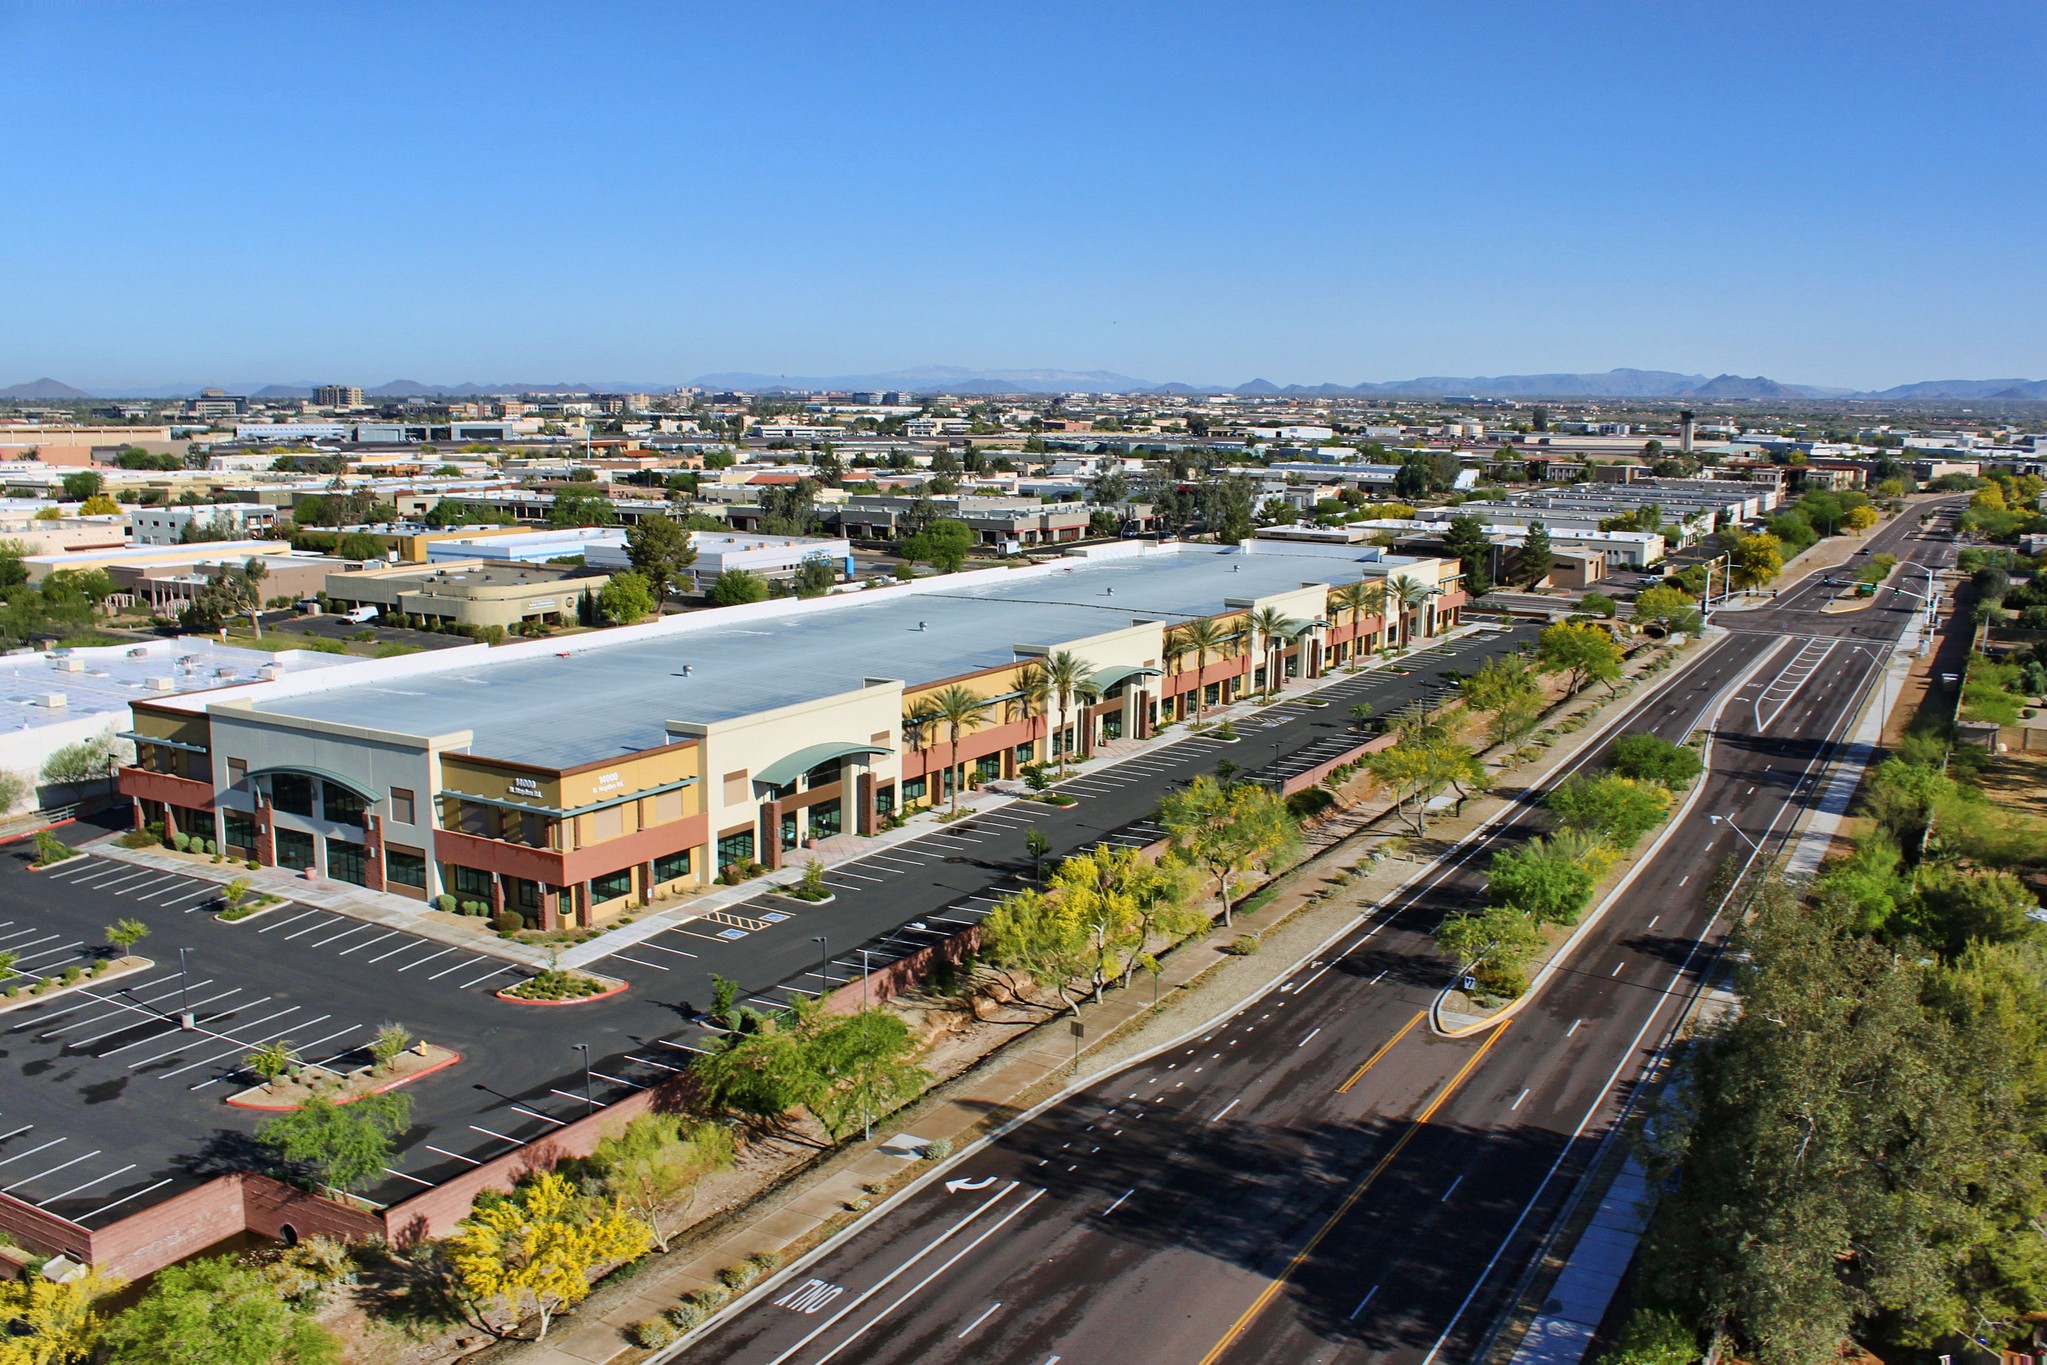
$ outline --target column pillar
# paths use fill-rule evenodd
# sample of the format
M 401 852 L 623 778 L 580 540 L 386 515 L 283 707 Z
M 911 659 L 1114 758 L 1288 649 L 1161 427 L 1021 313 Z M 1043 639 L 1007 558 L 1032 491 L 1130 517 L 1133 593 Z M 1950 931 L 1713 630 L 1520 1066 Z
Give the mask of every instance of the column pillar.
M 364 866 L 365 888 L 374 891 L 386 890 L 386 882 L 383 853 L 382 818 L 374 812 L 366 812 L 364 825 L 365 839 L 365 862 Z
M 179 832 L 174 805 L 167 801 L 164 804 L 164 833 L 166 842 L 171 843 L 175 841 L 175 837 Z
M 576 920 L 579 927 L 589 927 L 594 917 L 592 912 L 593 894 L 591 882 L 587 879 L 578 883 L 575 907 Z
M 256 810 L 256 858 L 261 866 L 276 866 L 276 861 L 273 810 L 268 800 L 259 797 Z
M 504 890 L 504 880 L 502 874 L 493 871 L 492 876 L 490 896 L 490 907 L 493 918 L 503 913 L 506 908 Z
M 877 832 L 876 779 L 870 768 L 857 773 L 855 788 L 855 816 L 857 833 L 866 836 L 872 836 Z
M 546 930 L 560 929 L 559 891 L 552 886 L 541 884 L 541 927 Z
M 761 809 L 760 834 L 761 853 L 758 860 L 770 870 L 779 870 L 782 866 L 782 853 L 780 832 L 782 814 L 780 800 L 766 802 Z
M 640 905 L 649 907 L 653 902 L 653 893 L 655 884 L 653 863 L 650 859 L 640 864 Z

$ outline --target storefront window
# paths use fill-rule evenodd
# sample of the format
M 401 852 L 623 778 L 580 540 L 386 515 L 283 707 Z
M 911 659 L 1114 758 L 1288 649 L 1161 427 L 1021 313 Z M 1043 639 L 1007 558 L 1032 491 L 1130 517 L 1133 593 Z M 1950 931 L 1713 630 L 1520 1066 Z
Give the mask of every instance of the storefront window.
M 751 830 L 721 837 L 717 843 L 717 860 L 720 868 L 754 861 L 755 840 Z
M 387 847 L 385 853 L 386 884 L 394 884 L 424 890 L 426 886 L 426 861 L 423 854 Z
M 591 883 L 593 903 L 611 900 L 631 894 L 633 887 L 632 870 L 627 868 L 593 879 Z
M 366 860 L 364 846 L 352 842 L 331 837 L 326 840 L 327 874 L 331 878 L 360 886 L 366 884 Z
M 325 818 L 338 823 L 362 824 L 366 806 L 362 797 L 353 791 L 334 783 L 322 781 L 322 801 Z
M 493 880 L 489 872 L 452 864 L 444 865 L 443 882 L 459 899 L 484 901 L 488 902 L 492 895 Z
M 245 856 L 252 856 L 257 844 L 257 825 L 250 815 L 230 810 L 223 811 L 223 823 L 224 841 L 228 846 L 239 851 Z
M 809 823 L 810 833 L 813 838 L 826 838 L 840 834 L 843 829 L 842 804 L 838 799 L 834 799 L 816 804 L 809 808 Z
M 686 877 L 690 874 L 692 857 L 690 849 L 666 855 L 653 860 L 654 877 L 657 882 L 668 882 Z
M 313 866 L 315 855 L 314 837 L 308 833 L 278 828 L 275 835 L 276 851 L 276 866 L 301 871 Z

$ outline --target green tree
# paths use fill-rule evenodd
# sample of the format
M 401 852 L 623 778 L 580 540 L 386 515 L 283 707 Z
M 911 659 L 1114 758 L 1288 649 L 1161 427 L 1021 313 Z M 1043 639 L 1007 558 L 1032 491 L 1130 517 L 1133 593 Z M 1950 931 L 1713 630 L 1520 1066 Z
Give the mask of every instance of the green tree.
M 1550 791 L 1544 803 L 1561 828 L 1604 840 L 1622 851 L 1632 848 L 1643 835 L 1665 822 L 1672 799 L 1668 788 L 1612 772 L 1595 776 L 1577 776 Z
M 1592 840 L 1562 835 L 1531 839 L 1520 846 L 1495 853 L 1488 868 L 1487 896 L 1496 905 L 1510 906 L 1539 924 L 1574 924 L 1590 903 L 1592 894 L 1612 855 Z
M 1233 880 L 1261 862 L 1269 868 L 1288 861 L 1298 847 L 1298 830 L 1281 797 L 1266 787 L 1250 784 L 1223 785 L 1205 775 L 1164 796 L 1158 819 L 1177 851 L 1212 877 L 1226 926 L 1232 923 L 1233 905 L 1231 894 Z
M 146 1294 L 133 1306 L 110 1320 L 102 1337 L 103 1345 L 120 1365 L 328 1365 L 341 1359 L 339 1343 L 315 1322 L 292 1309 L 257 1270 L 237 1265 L 229 1257 L 217 1257 L 175 1264 L 156 1273 Z
M 731 606 L 747 604 L 766 600 L 768 596 L 768 584 L 761 575 L 750 570 L 734 568 L 721 572 L 707 594 L 708 601 L 715 606 Z
M 1621 645 L 1606 629 L 1591 623 L 1566 620 L 1547 627 L 1538 636 L 1535 658 L 1544 672 L 1569 674 L 1568 694 L 1575 695 L 1589 682 L 1598 681 L 1612 685 L 1620 676 L 1625 655 Z
M 974 533 L 965 522 L 942 518 L 930 522 L 917 532 L 903 539 L 899 546 L 900 553 L 906 558 L 927 564 L 940 573 L 956 572 L 963 568 L 975 542 Z
M 122 918 L 104 930 L 108 944 L 124 955 L 128 953 L 139 941 L 150 933 L 149 925 L 132 918 Z
M 620 570 L 611 574 L 597 595 L 598 610 L 606 620 L 616 625 L 630 624 L 642 619 L 655 608 L 658 600 L 644 577 L 634 570 Z
M 256 1138 L 284 1161 L 299 1166 L 312 1178 L 334 1189 L 354 1189 L 382 1175 L 391 1158 L 392 1139 L 410 1127 L 410 1096 L 388 1093 L 365 1096 L 341 1106 L 319 1096 L 309 1097 L 299 1109 L 266 1120 L 257 1127 Z
M 553 491 L 553 501 L 549 514 L 549 524 L 556 528 L 607 526 L 617 524 L 616 507 L 600 488 L 593 484 L 570 483 L 557 486 Z
M 400 1023 L 388 1022 L 381 1026 L 371 1044 L 370 1051 L 378 1071 L 389 1071 L 398 1057 L 414 1044 L 415 1040 L 409 1029 Z
M 1536 521 L 1528 528 L 1518 560 L 1516 577 L 1524 586 L 1533 587 L 1541 583 L 1550 574 L 1554 553 L 1550 535 L 1542 522 Z
M 1417 837 L 1426 837 L 1431 800 L 1453 786 L 1461 798 L 1490 785 L 1490 777 L 1481 760 L 1467 747 L 1452 740 L 1439 725 L 1424 725 L 1416 732 L 1402 735 L 1393 746 L 1368 754 L 1363 764 L 1375 779 L 1392 789 L 1396 812 Z
M 1482 595 L 1486 589 L 1476 584 L 1489 583 L 1491 544 L 1485 530 L 1485 523 L 1476 515 L 1460 514 L 1449 519 L 1444 537 L 1445 552 L 1459 559 L 1468 591 L 1474 596 Z
M 122 1287 L 120 1281 L 89 1271 L 81 1277 L 59 1283 L 32 1272 L 21 1279 L 0 1281 L 0 1350 L 0 1365 L 70 1365 L 90 1359 L 106 1325 L 95 1307 L 100 1299 Z
M 1530 916 L 1511 906 L 1496 905 L 1480 910 L 1447 914 L 1438 924 L 1434 936 L 1437 948 L 1449 957 L 1485 991 L 1515 998 L 1526 991 L 1525 963 L 1544 945 L 1541 929 Z
M 63 500 L 81 503 L 104 492 L 105 482 L 103 476 L 95 471 L 84 470 L 64 475 L 61 480 Z
M 1613 742 L 1608 763 L 1614 771 L 1624 776 L 1646 782 L 1655 782 L 1673 791 L 1685 789 L 1703 771 L 1703 762 L 1698 752 L 1685 745 L 1674 744 L 1648 732 L 1625 734 Z
M 620 1131 L 599 1141 L 588 1160 L 601 1181 L 604 1191 L 642 1221 L 659 1250 L 668 1251 L 667 1234 L 662 1231 L 661 1214 L 680 1199 L 686 1216 L 704 1180 L 731 1165 L 736 1151 L 732 1130 L 724 1124 L 657 1112 L 636 1116 Z
M 383 543 L 377 536 L 367 532 L 350 532 L 340 537 L 335 548 L 336 556 L 343 559 L 363 561 L 382 561 L 387 553 Z
M 1673 634 L 1697 634 L 1703 629 L 1704 619 L 1696 597 L 1676 587 L 1657 586 L 1647 589 L 1638 595 L 1633 605 L 1632 618 L 1639 626 L 1658 625 Z
M 1738 536 L 1728 548 L 1731 559 L 1730 575 L 1734 586 L 1746 589 L 1760 588 L 1772 582 L 1781 572 L 1784 558 L 1784 544 L 1778 536 L 1766 532 Z
M 1488 659 L 1463 685 L 1462 694 L 1468 708 L 1487 717 L 1487 734 L 1490 744 L 1501 745 L 1517 742 L 1532 730 L 1541 713 L 1544 697 L 1540 681 L 1525 657 L 1517 654 Z
M 805 1103 L 835 1143 L 913 1099 L 931 1082 L 931 1074 L 915 1063 L 922 1047 L 901 1016 L 877 1007 L 822 1021 L 803 1046 L 819 1082 Z

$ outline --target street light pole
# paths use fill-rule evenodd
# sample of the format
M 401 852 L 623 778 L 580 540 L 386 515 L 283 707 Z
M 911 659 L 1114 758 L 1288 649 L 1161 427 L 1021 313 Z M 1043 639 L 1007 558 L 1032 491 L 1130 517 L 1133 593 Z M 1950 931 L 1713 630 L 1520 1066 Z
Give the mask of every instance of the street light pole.
M 869 995 L 868 978 L 870 974 L 869 960 L 870 950 L 863 948 L 858 950 L 862 959 L 862 1007 L 864 1011 L 869 1005 Z
M 571 1047 L 582 1054 L 584 1078 L 584 1090 L 586 1102 L 586 1110 L 594 1110 L 594 1099 L 592 1089 L 590 1058 L 590 1046 L 586 1043 L 574 1043 Z
M 1757 856 L 1761 856 L 1763 852 L 1762 848 L 1755 840 L 1751 838 L 1736 825 L 1731 817 L 1719 814 L 1709 814 L 1707 818 L 1710 823 L 1717 825 L 1724 823 L 1747 843 L 1754 851 Z
M 829 986 L 830 980 L 827 969 L 829 960 L 828 956 L 826 935 L 812 936 L 812 941 L 818 944 L 820 952 L 820 964 L 819 973 L 821 980 L 819 998 L 823 997 L 825 988 Z
M 195 1019 L 190 1010 L 188 984 L 189 980 L 187 959 L 190 949 L 181 946 L 178 950 L 180 969 L 180 1025 L 182 1029 L 189 1031 L 195 1028 Z

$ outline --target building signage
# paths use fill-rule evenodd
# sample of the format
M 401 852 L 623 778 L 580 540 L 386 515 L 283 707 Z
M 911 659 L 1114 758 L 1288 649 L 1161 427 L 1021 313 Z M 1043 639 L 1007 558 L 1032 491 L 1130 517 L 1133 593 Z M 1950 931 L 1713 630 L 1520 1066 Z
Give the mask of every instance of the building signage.
M 623 790 L 624 785 L 621 773 L 616 771 L 601 775 L 597 778 L 594 785 L 595 792 L 601 794 Z
M 541 798 L 543 793 L 537 781 L 529 777 L 513 777 L 510 782 L 510 791 L 512 795 L 523 797 Z
M 556 609 L 557 599 L 550 597 L 546 598 L 534 599 L 527 604 L 526 611 L 548 611 Z

